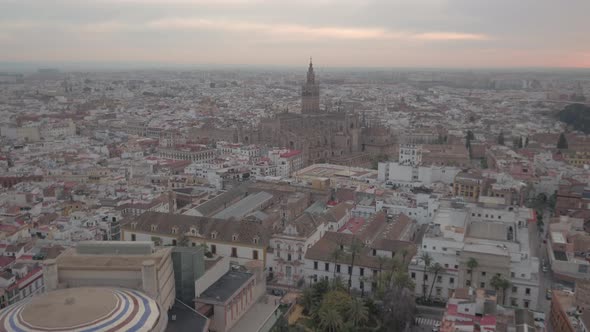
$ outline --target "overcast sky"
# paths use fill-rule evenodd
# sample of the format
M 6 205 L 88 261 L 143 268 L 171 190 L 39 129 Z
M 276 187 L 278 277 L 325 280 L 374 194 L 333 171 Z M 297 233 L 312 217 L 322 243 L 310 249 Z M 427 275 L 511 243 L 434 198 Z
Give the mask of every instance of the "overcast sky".
M 288 0 L 0 0 L 0 61 L 113 62 L 147 62 L 167 64 L 205 64 L 304 65 L 312 55 L 315 63 L 325 67 L 355 66 L 406 67 L 590 67 L 590 0 Z

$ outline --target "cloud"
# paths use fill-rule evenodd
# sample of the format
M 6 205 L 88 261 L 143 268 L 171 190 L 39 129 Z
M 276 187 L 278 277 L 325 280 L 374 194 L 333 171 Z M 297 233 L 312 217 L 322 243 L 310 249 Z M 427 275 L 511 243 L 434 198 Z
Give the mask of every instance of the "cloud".
M 429 40 L 433 41 L 462 40 L 489 40 L 490 38 L 489 36 L 481 34 L 462 33 L 448 32 L 429 32 L 427 33 L 422 33 L 414 35 L 414 39 Z
M 263 34 L 287 37 L 294 39 L 300 38 L 305 39 L 318 39 L 322 38 L 331 39 L 383 40 L 392 39 L 400 39 L 435 40 L 439 41 L 450 40 L 485 40 L 490 38 L 486 35 L 478 34 L 450 32 L 436 32 L 414 33 L 399 31 L 394 31 L 378 27 L 354 27 L 332 26 L 313 26 L 293 24 L 275 24 L 233 20 L 192 18 L 166 18 L 147 23 L 147 27 L 155 29 L 167 30 L 171 29 L 176 30 L 205 29 L 235 32 L 254 32 Z

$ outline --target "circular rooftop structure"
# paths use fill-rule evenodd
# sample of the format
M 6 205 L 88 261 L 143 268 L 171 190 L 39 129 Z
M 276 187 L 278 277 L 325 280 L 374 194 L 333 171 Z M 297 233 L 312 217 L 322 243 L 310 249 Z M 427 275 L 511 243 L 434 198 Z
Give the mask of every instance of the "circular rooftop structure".
M 0 312 L 0 331 L 13 331 L 17 332 L 44 331 L 60 332 L 69 331 L 89 332 L 110 331 L 153 331 L 157 325 L 160 317 L 160 311 L 156 302 L 141 292 L 128 289 L 93 287 L 83 287 L 58 290 L 29 298 L 8 307 Z

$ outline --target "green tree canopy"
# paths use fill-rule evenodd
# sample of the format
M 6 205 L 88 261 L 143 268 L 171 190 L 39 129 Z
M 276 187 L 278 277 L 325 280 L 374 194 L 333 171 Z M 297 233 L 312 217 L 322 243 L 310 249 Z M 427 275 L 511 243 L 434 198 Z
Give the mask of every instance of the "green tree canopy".
M 557 144 L 557 148 L 560 149 L 568 149 L 568 145 L 567 138 L 566 138 L 564 133 L 561 133 L 558 140 Z

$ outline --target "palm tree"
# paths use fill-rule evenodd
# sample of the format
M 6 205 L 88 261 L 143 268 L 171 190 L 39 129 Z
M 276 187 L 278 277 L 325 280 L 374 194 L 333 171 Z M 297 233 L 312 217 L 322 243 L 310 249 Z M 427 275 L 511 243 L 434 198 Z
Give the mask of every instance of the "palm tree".
M 426 252 L 425 252 L 418 258 L 423 261 L 424 265 L 423 276 L 423 284 L 422 289 L 423 293 L 423 297 L 426 298 L 426 288 L 427 290 L 426 281 L 426 274 L 432 262 L 432 257 Z
M 406 288 L 412 290 L 415 288 L 414 282 L 413 281 L 407 273 L 403 271 L 397 271 L 394 276 L 393 283 L 394 287 Z
M 436 279 L 439 273 L 443 272 L 444 270 L 443 266 L 441 265 L 437 262 L 432 266 L 430 270 L 434 273 L 434 277 L 433 278 L 432 283 L 428 297 L 428 299 L 430 299 Z
M 381 286 L 381 278 L 383 270 L 383 266 L 384 266 L 388 263 L 389 259 L 388 257 L 382 256 L 377 256 L 377 258 L 379 266 L 379 275 L 377 278 L 377 285 L 379 289 Z
M 338 261 L 342 256 L 343 251 L 339 248 L 336 248 L 330 255 L 334 263 L 333 276 L 333 280 L 336 276 L 336 264 Z
M 504 278 L 501 275 L 497 274 L 492 277 L 490 284 L 498 293 L 498 290 L 502 289 L 502 299 L 501 303 L 504 304 L 505 302 L 505 295 L 506 289 L 510 287 L 511 284 L 510 281 Z
M 504 306 L 505 302 L 506 294 L 506 290 L 511 286 L 511 282 L 509 280 L 505 279 L 504 279 L 501 284 L 500 286 L 502 289 L 502 303 Z
M 302 303 L 304 310 L 305 313 L 308 314 L 313 311 L 312 309 L 316 304 L 317 306 L 316 299 L 314 288 L 310 287 L 308 287 L 303 290 Z
M 347 320 L 351 321 L 354 327 L 356 327 L 360 325 L 368 320 L 368 309 L 364 302 L 358 298 L 353 298 L 350 303 L 350 305 L 346 312 L 348 316 Z
M 387 285 L 388 288 L 391 288 L 393 286 L 394 276 L 396 271 L 401 271 L 402 263 L 396 258 L 389 260 L 390 273 L 389 280 L 389 281 Z
M 348 284 L 348 292 L 350 293 L 352 282 L 352 274 L 354 269 L 354 265 L 356 256 L 360 253 L 363 247 L 363 243 L 353 238 L 351 243 L 349 247 L 351 258 L 351 268 L 349 273 Z
M 473 272 L 478 266 L 479 265 L 477 260 L 474 258 L 472 257 L 468 259 L 467 266 L 469 268 L 470 280 L 470 286 L 473 285 L 474 281 L 473 280 Z
M 410 252 L 406 249 L 408 248 L 404 248 L 403 250 L 402 248 L 401 254 L 403 259 L 402 260 L 403 265 L 405 266 L 406 264 L 406 258 L 409 253 Z
M 323 307 L 319 311 L 319 325 L 325 330 L 332 332 L 340 331 L 344 324 L 344 322 L 338 311 L 332 307 Z

